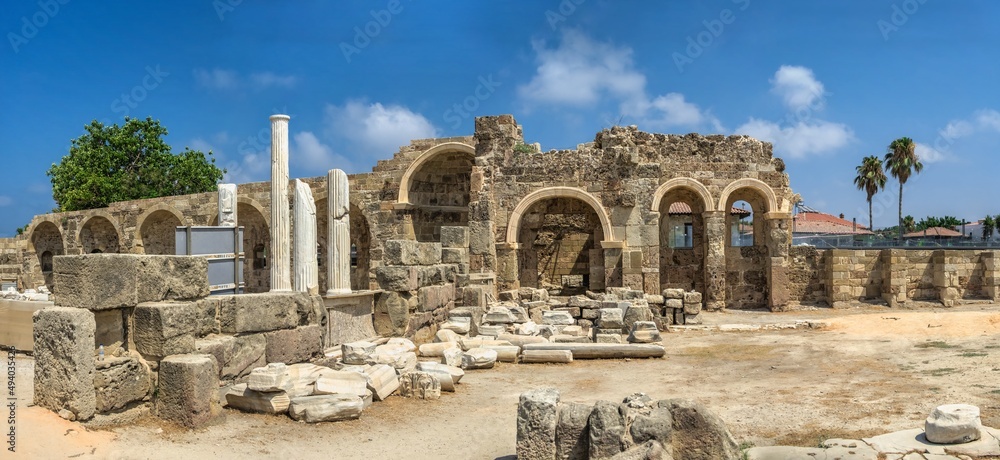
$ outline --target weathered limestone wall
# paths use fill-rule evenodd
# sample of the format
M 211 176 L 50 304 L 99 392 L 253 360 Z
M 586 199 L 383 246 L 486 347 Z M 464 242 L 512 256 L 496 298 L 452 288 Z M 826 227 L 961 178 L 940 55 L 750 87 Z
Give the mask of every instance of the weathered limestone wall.
M 883 287 L 883 260 L 881 256 L 881 250 L 873 249 L 861 249 L 857 250 L 841 249 L 834 249 L 829 252 L 830 261 L 828 267 L 831 271 L 830 280 L 830 298 L 834 303 L 842 301 L 878 299 L 882 297 Z
M 807 247 L 797 246 L 790 249 L 790 257 L 789 284 L 788 289 L 790 297 L 798 302 L 813 304 L 828 301 L 827 286 L 829 282 L 828 276 L 829 250 L 818 250 L 813 247 Z

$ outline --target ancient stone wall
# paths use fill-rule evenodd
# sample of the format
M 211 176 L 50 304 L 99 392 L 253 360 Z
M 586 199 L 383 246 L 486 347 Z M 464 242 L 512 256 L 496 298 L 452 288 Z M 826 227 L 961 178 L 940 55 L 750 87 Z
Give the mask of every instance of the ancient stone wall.
M 790 253 L 789 290 L 790 298 L 804 304 L 826 303 L 828 299 L 827 293 L 828 273 L 827 269 L 829 250 L 818 250 L 814 247 L 804 246 L 791 247 Z

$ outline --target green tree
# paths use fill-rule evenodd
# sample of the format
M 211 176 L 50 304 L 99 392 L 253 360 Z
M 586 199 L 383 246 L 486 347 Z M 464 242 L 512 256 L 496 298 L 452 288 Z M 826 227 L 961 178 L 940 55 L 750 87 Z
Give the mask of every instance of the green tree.
M 916 228 L 916 223 L 913 217 L 908 215 L 901 219 L 901 223 L 902 227 L 899 231 L 900 236 L 904 232 L 913 232 Z
M 983 241 L 988 241 L 992 236 L 996 227 L 996 220 L 992 216 L 988 215 L 982 220 L 982 237 Z
M 898 203 L 899 227 L 898 235 L 900 241 L 902 240 L 903 226 L 903 217 L 902 213 L 903 201 L 903 186 L 913 172 L 919 173 L 923 170 L 923 165 L 919 160 L 915 153 L 915 142 L 911 139 L 907 137 L 902 137 L 891 142 L 888 148 L 884 159 L 886 168 L 892 176 L 898 180 L 899 184 L 899 199 Z
M 869 230 L 873 230 L 872 198 L 880 189 L 884 189 L 887 178 L 882 167 L 882 162 L 878 156 L 873 155 L 864 158 L 861 165 L 856 167 L 857 175 L 853 181 L 859 190 L 864 190 L 867 195 L 867 200 L 869 207 Z
M 53 187 L 53 197 L 61 212 L 105 207 L 112 202 L 214 191 L 225 172 L 217 167 L 211 151 L 207 154 L 188 149 L 176 155 L 171 152 L 171 147 L 162 140 L 168 131 L 157 121 L 147 118 L 143 120 L 126 117 L 123 125 L 107 126 L 95 120 L 85 127 L 86 133 L 72 141 L 69 153 L 47 171 Z

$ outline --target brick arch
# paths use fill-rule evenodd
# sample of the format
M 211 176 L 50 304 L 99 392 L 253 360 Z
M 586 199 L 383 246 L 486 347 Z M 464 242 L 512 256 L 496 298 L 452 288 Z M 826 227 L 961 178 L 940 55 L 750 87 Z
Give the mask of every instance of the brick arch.
M 149 217 L 159 212 L 165 212 L 170 214 L 177 219 L 181 226 L 186 225 L 191 225 L 190 221 L 184 217 L 181 213 L 174 208 L 164 203 L 158 203 L 148 208 L 137 218 L 133 243 L 133 251 L 138 253 L 138 249 L 142 246 L 142 253 L 147 253 L 143 240 L 143 228 Z
M 659 212 L 662 198 L 670 191 L 676 188 L 688 189 L 693 192 L 701 198 L 703 207 L 705 211 L 712 211 L 717 210 L 712 206 L 715 202 L 712 197 L 710 191 L 702 184 L 693 178 L 683 177 L 671 179 L 663 183 L 654 193 L 651 207 L 651 211 L 655 212 Z
M 121 252 L 124 240 L 122 231 L 117 219 L 107 212 L 102 210 L 90 210 L 91 214 L 81 222 L 75 236 L 75 240 L 81 249 L 86 253 L 83 242 L 83 231 L 93 222 L 98 222 L 94 219 L 102 219 L 108 222 L 112 227 L 115 233 L 117 250 L 116 252 Z
M 722 210 L 727 209 L 727 203 L 731 194 L 736 191 L 743 188 L 749 188 L 759 193 L 764 199 L 766 206 L 764 213 L 780 211 L 774 190 L 767 184 L 757 179 L 747 178 L 743 178 L 732 182 L 725 187 L 720 196 L 717 209 Z
M 506 243 L 510 245 L 517 245 L 521 220 L 524 214 L 535 204 L 545 199 L 558 198 L 572 198 L 582 201 L 592 207 L 599 219 L 606 239 L 603 243 L 615 241 L 610 220 L 599 200 L 591 194 L 579 188 L 558 186 L 540 189 L 533 192 L 524 197 L 513 210 L 509 219 L 506 235 Z
M 413 176 L 418 172 L 423 165 L 434 158 L 437 154 L 451 152 L 465 153 L 471 157 L 475 157 L 475 148 L 467 144 L 456 142 L 447 142 L 433 146 L 424 152 L 410 164 L 400 180 L 399 195 L 398 193 L 397 203 L 402 204 L 410 204 L 409 191 Z

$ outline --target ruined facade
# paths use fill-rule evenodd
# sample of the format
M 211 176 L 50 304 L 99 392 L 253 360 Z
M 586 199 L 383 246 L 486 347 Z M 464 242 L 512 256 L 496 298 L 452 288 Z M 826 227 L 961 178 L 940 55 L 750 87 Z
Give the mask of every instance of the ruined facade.
M 785 308 L 788 304 L 886 298 L 904 290 L 910 300 L 929 296 L 994 297 L 996 289 L 992 252 L 904 257 L 879 251 L 842 256 L 836 251 L 806 251 L 790 248 L 791 208 L 795 200 L 782 159 L 773 157 L 771 145 L 746 136 L 650 134 L 633 127 L 615 127 L 598 132 L 594 140 L 571 150 L 538 151 L 524 140 L 521 129 L 511 115 L 477 118 L 474 136 L 416 140 L 366 173 L 349 175 L 352 264 L 352 289 L 385 289 L 376 273 L 387 264 L 386 242 L 396 239 L 440 245 L 444 229 L 464 228 L 468 241 L 450 242 L 437 264 L 451 264 L 446 282 L 456 289 L 445 307 L 462 302 L 462 288 L 482 284 L 491 295 L 528 286 L 566 295 L 621 286 L 656 295 L 667 287 L 703 292 L 705 308 Z M 22 288 L 51 283 L 52 256 L 92 253 L 174 254 L 174 226 L 214 225 L 219 217 L 215 192 L 117 203 L 106 208 L 35 216 L 23 238 L 0 240 L 0 277 L 17 278 Z M 245 227 L 245 280 L 249 293 L 270 290 L 270 193 L 268 181 L 238 185 L 238 225 Z M 327 213 L 325 176 L 305 179 L 316 198 L 320 293 L 326 291 Z M 929 267 L 941 258 L 941 275 L 931 270 L 914 282 L 909 258 L 926 259 Z M 853 271 L 867 271 L 870 264 L 888 267 L 857 287 Z M 737 245 L 731 230 L 738 225 L 750 230 L 750 240 Z M 946 272 L 947 260 L 963 260 L 962 268 Z M 736 202 L 750 206 L 744 213 L 732 212 Z M 395 325 L 407 325 L 406 318 L 393 318 Z M 671 208 L 686 208 L 682 218 Z M 377 302 L 385 315 L 388 302 Z

